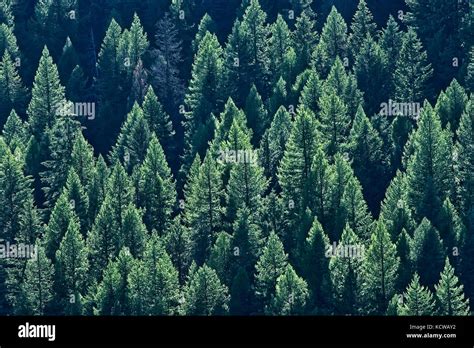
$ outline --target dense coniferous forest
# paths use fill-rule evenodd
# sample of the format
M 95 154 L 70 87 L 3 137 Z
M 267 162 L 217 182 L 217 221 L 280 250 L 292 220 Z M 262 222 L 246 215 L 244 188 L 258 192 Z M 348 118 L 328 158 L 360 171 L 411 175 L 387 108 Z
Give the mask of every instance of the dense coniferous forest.
M 0 0 L 0 315 L 470 315 L 474 299 L 474 0 Z

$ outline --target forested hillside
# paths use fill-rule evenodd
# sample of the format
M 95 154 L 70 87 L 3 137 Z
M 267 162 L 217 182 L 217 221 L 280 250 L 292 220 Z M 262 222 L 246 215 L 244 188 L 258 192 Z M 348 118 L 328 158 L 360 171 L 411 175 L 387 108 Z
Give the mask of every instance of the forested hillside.
M 470 315 L 474 297 L 474 0 L 192 0 L 0 0 L 0 315 Z

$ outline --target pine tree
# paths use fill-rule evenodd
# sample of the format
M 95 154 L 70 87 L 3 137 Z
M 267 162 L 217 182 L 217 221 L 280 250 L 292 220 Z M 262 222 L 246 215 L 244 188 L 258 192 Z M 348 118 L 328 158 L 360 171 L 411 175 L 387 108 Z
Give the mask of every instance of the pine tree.
M 182 42 L 178 35 L 179 33 L 169 13 L 166 13 L 164 17 L 157 23 L 155 38 L 155 43 L 157 48 L 153 50 L 154 62 L 151 68 L 154 86 L 160 101 L 164 103 L 165 109 L 170 113 L 175 113 L 174 110 L 182 101 L 184 96 L 184 86 L 179 73 L 179 67 L 182 62 Z
M 231 274 L 232 258 L 236 255 L 232 253 L 232 236 L 225 232 L 220 232 L 217 236 L 214 244 L 210 251 L 208 264 L 211 268 L 215 270 L 219 278 L 224 284 L 228 284 L 230 282 Z
M 257 223 L 257 215 L 251 212 L 253 211 L 245 206 L 237 211 L 236 218 L 233 227 L 233 237 L 232 242 L 233 250 L 233 254 L 237 267 L 242 267 L 246 270 L 247 274 L 251 274 L 253 271 L 258 257 L 260 253 L 261 239 L 261 231 Z
M 149 125 L 140 106 L 136 103 L 135 103 L 121 128 L 120 133 L 110 155 L 111 160 L 115 163 L 119 162 L 126 168 L 127 172 L 131 172 L 135 166 L 142 163 L 145 157 L 146 151 L 151 138 L 151 134 Z
M 122 234 L 120 238 L 120 246 L 123 250 L 123 247 L 127 248 L 132 256 L 137 257 L 141 256 L 143 252 L 146 240 L 147 234 L 147 230 L 142 220 L 142 214 L 133 204 L 129 204 L 124 213 L 123 219 L 122 230 Z
M 407 33 L 404 34 L 402 44 L 395 71 L 394 84 L 396 89 L 395 94 L 396 99 L 402 102 L 421 102 L 423 98 L 427 96 L 427 84 L 431 76 L 433 71 L 430 64 L 428 63 L 426 51 L 424 51 L 421 43 L 417 36 L 416 32 L 410 27 Z
M 29 315 L 44 315 L 47 313 L 48 307 L 53 298 L 52 286 L 53 282 L 54 270 L 53 266 L 47 257 L 43 248 L 40 243 L 36 243 L 36 257 L 28 259 L 25 269 L 24 281 L 21 285 L 20 298 L 24 301 L 21 306 L 25 307 Z
M 305 280 L 298 276 L 291 265 L 288 264 L 284 272 L 278 278 L 276 284 L 275 296 L 271 305 L 271 309 L 269 309 L 269 313 L 277 315 L 296 315 L 304 313 L 309 293 Z
M 32 199 L 32 179 L 23 173 L 24 163 L 21 157 L 11 153 L 9 149 L 6 149 L 5 153 L 1 155 L 0 166 L 0 234 L 1 238 L 8 242 L 12 243 L 20 236 L 21 226 L 21 216 L 28 207 L 29 199 Z
M 130 38 L 128 50 L 129 65 L 132 69 L 137 65 L 142 56 L 148 48 L 149 45 L 146 33 L 145 33 L 139 18 L 135 12 L 131 25 L 130 30 Z
M 208 141 L 210 140 L 213 128 L 213 124 L 211 114 L 216 111 L 216 104 L 218 100 L 221 81 L 222 67 L 222 49 L 215 35 L 207 33 L 204 37 L 200 45 L 193 64 L 191 82 L 190 80 L 189 90 L 185 100 L 187 106 L 189 110 L 185 115 L 185 152 L 183 160 L 184 164 L 182 171 L 186 173 L 196 153 L 203 155 Z
M 117 249 L 120 244 L 121 230 L 119 225 L 123 221 L 117 221 L 113 209 L 112 199 L 110 195 L 107 195 L 97 215 L 93 226 L 88 236 L 88 243 L 89 257 L 91 268 L 91 273 L 94 278 L 99 278 L 109 261 L 118 251 Z
M 344 62 L 338 57 L 336 57 L 325 82 L 323 85 L 323 89 L 320 95 L 325 94 L 322 92 L 328 92 L 330 88 L 336 91 L 336 95 L 346 104 L 351 119 L 354 118 L 360 104 L 363 104 L 363 93 L 357 88 L 357 80 L 354 74 L 346 72 Z
M 88 275 L 89 265 L 87 256 L 86 245 L 80 232 L 79 225 L 76 220 L 71 220 L 64 236 L 56 253 L 56 270 L 55 274 L 57 294 L 64 294 L 65 298 L 60 299 L 65 314 L 74 315 L 81 314 L 81 308 L 82 296 L 85 292 L 85 287 L 88 280 Z
M 95 220 L 106 194 L 109 171 L 103 157 L 99 155 L 92 173 L 91 181 L 87 188 L 89 200 L 89 218 L 91 222 Z
M 401 50 L 402 45 L 403 35 L 397 22 L 390 14 L 386 26 L 382 31 L 379 43 L 387 58 L 386 62 L 387 76 L 388 79 L 387 86 L 389 97 L 393 97 L 396 88 L 394 78 L 394 73 L 396 68 L 396 64 Z
M 303 88 L 301 92 L 301 97 L 300 95 L 299 103 L 304 107 L 314 112 L 318 112 L 320 107 L 319 104 L 319 100 L 321 96 L 322 90 L 322 84 L 318 74 L 315 69 L 310 69 L 312 70 L 308 70 L 308 76 Z
M 262 253 L 257 262 L 256 267 L 255 279 L 256 283 L 255 288 L 255 295 L 261 300 L 263 310 L 267 309 L 275 295 L 277 280 L 285 271 L 288 257 L 284 250 L 282 243 L 276 234 L 273 231 L 269 236 L 263 249 Z
M 285 241 L 287 246 L 291 246 L 295 229 L 303 215 L 307 207 L 311 202 L 311 193 L 312 189 L 311 176 L 311 170 L 313 158 L 316 150 L 316 142 L 318 138 L 315 121 L 313 115 L 305 109 L 299 110 L 293 123 L 292 128 L 283 157 L 278 168 L 278 175 L 279 183 L 282 189 L 283 204 L 287 207 L 284 214 L 287 227 L 285 234 Z
M 259 94 L 255 85 L 253 84 L 245 102 L 245 114 L 247 119 L 248 125 L 253 131 L 253 144 L 259 143 L 258 142 L 269 123 L 268 114 L 266 109 Z
M 267 94 L 267 83 L 269 68 L 269 63 L 268 46 L 266 42 L 268 34 L 268 28 L 266 24 L 266 14 L 262 9 L 258 0 L 250 0 L 242 19 L 242 29 L 247 47 L 249 60 L 248 63 L 250 82 L 255 84 L 265 97 Z
M 399 264 L 400 260 L 397 255 L 397 250 L 395 244 L 391 241 L 390 236 L 383 222 L 378 221 L 373 229 L 369 247 L 365 256 L 363 268 L 365 277 L 364 286 L 364 291 L 367 298 L 370 309 L 380 314 L 385 313 L 389 301 L 394 295 L 396 288 L 397 272 L 399 269 Z
M 165 111 L 162 105 L 158 99 L 152 87 L 149 87 L 146 94 L 142 105 L 144 118 L 146 119 L 151 131 L 155 133 L 159 140 L 161 145 L 165 151 L 168 159 L 171 159 L 175 152 L 174 138 L 175 132 L 169 115 Z
M 295 27 L 293 34 L 293 45 L 297 59 L 296 66 L 296 72 L 299 73 L 308 67 L 311 62 L 312 54 L 315 45 L 318 38 L 318 35 L 316 31 L 316 22 L 313 17 L 315 16 L 310 9 L 305 9 L 296 20 Z M 294 81 L 288 81 L 289 83 Z
M 68 200 L 72 208 L 76 215 L 79 219 L 80 223 L 80 230 L 84 236 L 89 229 L 90 225 L 88 212 L 89 206 L 89 201 L 87 193 L 78 176 L 74 169 L 70 169 L 65 185 L 64 189 Z
M 361 184 L 369 207 L 372 212 L 377 212 L 379 203 L 383 196 L 388 172 L 388 163 L 384 157 L 383 148 L 383 141 L 369 119 L 365 114 L 361 106 L 360 106 L 356 114 L 348 140 L 347 149 L 352 160 L 352 165 L 354 172 Z
M 399 303 L 397 311 L 399 315 L 418 316 L 427 316 L 435 314 L 435 305 L 432 294 L 429 289 L 424 287 L 420 285 L 420 278 L 416 272 L 412 281 L 405 291 L 403 302 Z
M 366 104 L 367 114 L 372 115 L 376 113 L 380 110 L 380 105 L 387 100 L 388 94 L 388 89 L 390 80 L 387 67 L 387 57 L 384 51 L 372 37 L 368 36 L 361 43 L 357 43 L 357 54 L 354 50 L 355 60 L 354 70 L 358 86 L 363 93 Z M 359 40 L 354 38 L 355 42 Z
M 123 71 L 125 66 L 129 61 L 125 59 L 126 52 L 120 52 L 119 48 L 123 51 L 125 48 L 118 47 L 122 37 L 122 29 L 116 21 L 112 19 L 105 34 L 98 57 L 97 69 L 100 74 L 97 82 L 98 98 L 101 105 L 98 119 L 99 123 L 97 130 L 97 137 L 101 138 L 105 132 L 112 132 L 114 137 L 124 117 L 127 93 Z M 104 140 L 101 145 L 104 149 L 108 149 L 111 141 Z M 119 115 L 114 117 L 112 119 L 111 115 Z
M 441 315 L 456 315 L 465 316 L 470 315 L 469 300 L 464 298 L 463 285 L 458 283 L 458 278 L 454 273 L 454 268 L 450 265 L 448 257 L 446 259 L 444 269 L 441 274 L 440 282 L 435 286 L 437 303 L 438 307 L 438 313 Z
M 75 141 L 77 137 L 81 132 L 80 123 L 69 116 L 61 117 L 56 121 L 51 129 L 47 131 L 48 143 L 48 150 L 49 155 L 46 161 L 42 162 L 42 166 L 46 169 L 40 173 L 41 180 L 46 200 L 45 205 L 50 208 L 53 206 L 60 193 L 62 188 L 66 182 L 68 173 L 72 160 L 72 154 Z
M 14 25 L 14 18 L 12 13 L 11 2 L 9 1 L 2 1 L 2 6 L 0 12 L 0 23 L 8 25 L 9 27 L 13 27 Z
M 458 83 L 456 79 L 453 80 L 446 90 L 445 92 L 441 92 L 439 96 L 436 104 L 435 109 L 439 116 L 442 122 L 443 128 L 449 123 L 454 131 L 458 128 L 461 116 L 465 109 L 468 99 L 468 97 L 464 90 L 464 88 Z
M 411 233 L 415 228 L 411 210 L 408 204 L 408 196 L 407 198 L 408 186 L 407 177 L 405 173 L 397 171 L 395 176 L 390 183 L 386 191 L 384 199 L 382 203 L 380 215 L 381 217 L 386 223 L 387 228 L 393 239 L 397 238 L 403 229 Z
M 425 217 L 414 232 L 411 258 L 414 260 L 414 267 L 416 271 L 420 276 L 422 284 L 432 287 L 436 282 L 442 270 L 444 261 L 446 254 L 438 232 Z
M 176 313 L 179 296 L 179 291 L 178 272 L 174 267 L 168 254 L 167 254 L 161 239 L 155 234 L 153 234 L 147 242 L 142 260 L 137 263 L 141 263 L 141 267 L 134 267 L 130 276 L 130 288 L 133 307 L 133 313 L 136 315 L 170 315 Z M 142 301 L 142 308 L 136 305 Z
M 329 184 L 331 188 L 329 192 L 329 211 L 328 218 L 325 225 L 323 225 L 331 241 L 339 240 L 345 226 L 345 215 L 346 213 L 343 204 L 343 199 L 346 186 L 349 180 L 353 177 L 353 173 L 349 163 L 342 155 L 337 154 L 334 159 L 334 164 L 331 169 L 329 176 L 331 180 Z
M 436 217 L 445 198 L 449 195 L 453 185 L 453 174 L 451 168 L 451 151 L 449 147 L 450 143 L 448 138 L 448 134 L 442 130 L 441 123 L 437 114 L 429 104 L 425 102 L 418 124 L 418 128 L 413 138 L 414 154 L 409 157 L 407 168 L 408 196 L 410 205 L 414 208 L 417 217 L 420 218 L 424 216 L 436 223 Z M 419 275 L 423 278 L 423 273 Z
M 365 0 L 360 0 L 358 4 L 357 9 L 352 19 L 351 28 L 352 33 L 349 37 L 350 52 L 353 59 L 357 56 L 360 49 L 364 44 L 368 37 L 375 40 L 375 36 L 377 27 L 378 26 L 374 23 L 372 14 Z
M 362 261 L 361 254 L 363 247 L 359 239 L 349 226 L 345 226 L 337 247 L 334 243 L 331 249 L 326 249 L 326 256 L 331 256 L 331 252 L 337 254 L 338 252 L 343 254 L 343 257 L 338 256 L 332 257 L 330 262 L 331 280 L 333 284 L 335 305 L 337 313 L 346 314 L 355 314 L 359 313 L 362 302 L 362 296 L 361 289 L 363 282 L 362 273 Z
M 347 111 L 347 107 L 343 101 L 336 94 L 336 90 L 330 90 L 323 93 L 319 101 L 321 109 L 319 127 L 323 141 L 325 150 L 328 156 L 333 156 L 343 148 L 350 130 L 350 123 L 351 121 Z
M 115 261 L 110 261 L 105 270 L 103 278 L 97 289 L 95 296 L 95 302 L 97 306 L 95 314 L 102 315 L 131 315 L 131 293 L 129 275 L 131 274 L 135 261 L 127 248 L 123 248 L 118 255 Z
M 26 125 L 20 118 L 16 112 L 12 110 L 5 123 L 2 130 L 1 134 L 6 144 L 10 149 L 12 153 L 15 153 L 16 149 L 22 149 L 22 152 L 25 152 L 29 137 L 28 130 Z
M 193 240 L 195 244 L 194 259 L 198 264 L 202 264 L 206 258 L 215 236 L 216 232 L 221 228 L 222 214 L 221 202 L 222 188 L 222 182 L 218 168 L 215 160 L 208 154 L 205 158 L 198 172 L 190 172 L 188 184 L 185 190 L 186 205 L 185 211 L 187 223 L 193 233 Z
M 459 199 L 462 207 L 461 214 L 466 222 L 466 227 L 473 229 L 474 223 L 474 148 L 473 144 L 474 134 L 474 97 L 471 97 L 466 107 L 466 110 L 461 117 L 460 124 L 457 133 L 458 141 L 456 147 L 458 154 L 458 168 L 457 172 Z
M 105 199 L 109 198 L 108 202 L 112 211 L 106 212 L 111 215 L 117 225 L 118 229 L 117 233 L 120 235 L 122 232 L 122 226 L 124 213 L 128 205 L 134 201 L 135 193 L 132 184 L 124 169 L 120 164 L 116 164 L 112 169 L 107 185 L 107 193 Z
M 277 77 L 283 74 L 282 68 L 286 53 L 291 46 L 291 32 L 286 22 L 279 13 L 275 22 L 270 25 L 269 54 L 270 60 L 270 69 L 273 76 Z
M 337 57 L 343 59 L 347 58 L 348 50 L 348 46 L 347 25 L 342 17 L 334 6 L 333 6 L 327 18 L 322 30 L 320 40 L 313 54 L 313 62 L 318 71 L 323 77 L 327 75 L 334 62 Z
M 32 89 L 32 97 L 28 107 L 27 113 L 29 117 L 29 124 L 33 135 L 38 139 L 44 139 L 46 127 L 51 129 L 57 116 L 58 107 L 63 105 L 65 96 L 64 92 L 64 88 L 60 83 L 58 71 L 56 66 L 53 61 L 47 48 L 45 47 L 42 52 Z
M 66 232 L 72 220 L 78 222 L 77 217 L 74 212 L 72 204 L 68 200 L 66 192 L 63 192 L 59 197 L 52 210 L 48 224 L 45 231 L 44 242 L 44 247 L 46 255 L 53 261 L 55 260 L 55 255 Z
M 72 151 L 71 156 L 71 166 L 74 170 L 78 176 L 81 184 L 85 186 L 89 185 L 93 180 L 95 160 L 94 155 L 94 150 L 93 148 L 84 137 L 82 133 L 78 133 L 76 137 L 74 142 Z
M 227 287 L 221 283 L 215 271 L 205 264 L 194 271 L 190 274 L 184 289 L 184 302 L 182 308 L 183 312 L 187 315 L 198 315 L 203 316 L 218 315 L 222 315 L 228 312 L 228 305 L 229 299 Z
M 251 134 L 251 130 L 247 128 L 247 121 L 245 113 L 236 106 L 232 98 L 229 98 L 226 103 L 223 111 L 219 116 L 219 117 L 216 121 L 216 125 L 215 136 L 213 140 L 213 146 L 215 147 L 224 146 L 225 142 L 232 138 L 231 129 L 235 121 L 236 124 L 232 133 L 236 131 L 237 128 L 246 134 L 242 134 L 242 138 L 246 139 L 241 139 L 241 143 L 245 143 L 247 146 L 251 139 L 247 139 L 250 134 Z
M 201 18 L 196 35 L 193 41 L 192 42 L 192 49 L 194 54 L 197 52 L 199 45 L 207 32 L 214 33 L 216 33 L 217 29 L 216 24 L 212 18 L 208 13 L 205 13 L 203 17 Z
M 268 137 L 269 163 L 268 161 L 267 173 L 276 183 L 277 179 L 277 169 L 286 149 L 286 145 L 289 139 L 292 125 L 291 116 L 284 106 L 281 106 L 276 113 L 269 128 L 266 133 Z
M 21 114 L 24 114 L 27 95 L 27 91 L 23 84 L 16 67 L 8 51 L 5 51 L 0 62 L 0 127 L 3 127 L 6 120 L 12 109 Z
M 440 215 L 437 220 L 439 221 L 438 228 L 439 233 L 445 247 L 448 255 L 455 255 L 463 241 L 465 235 L 464 226 L 459 216 L 455 207 L 447 197 L 442 206 L 440 211 Z
M 6 51 L 14 58 L 19 58 L 19 50 L 16 38 L 13 31 L 13 28 L 9 26 L 4 23 L 0 23 L 0 54 L 3 56 Z
M 370 226 L 372 222 L 372 218 L 362 193 L 362 188 L 357 179 L 352 175 L 348 180 L 345 187 L 341 202 L 342 208 L 344 212 L 344 219 L 346 223 L 362 241 L 366 241 L 370 239 Z
M 224 96 L 229 96 L 239 104 L 244 101 L 243 97 L 249 93 L 249 89 L 252 86 L 250 72 L 250 54 L 248 40 L 240 20 L 236 19 L 233 25 L 231 33 L 227 41 L 227 44 L 224 50 L 224 64 L 223 71 L 224 75 L 223 82 L 225 89 Z
M 186 274 L 191 264 L 193 256 L 193 249 L 192 232 L 185 224 L 182 217 L 178 215 L 174 220 L 165 238 L 165 242 L 167 251 L 170 256 L 173 263 L 178 272 L 180 284 L 184 283 Z
M 330 302 L 332 287 L 329 269 L 329 258 L 326 257 L 326 251 L 330 244 L 329 238 L 327 236 L 317 218 L 316 217 L 305 241 L 304 260 L 304 270 L 303 274 L 307 282 L 310 293 L 311 305 L 315 307 L 317 313 L 323 308 L 327 308 Z
M 140 169 L 140 178 L 138 194 L 139 200 L 145 209 L 144 220 L 149 230 L 156 229 L 160 235 L 165 233 L 169 226 L 171 214 L 175 205 L 176 197 L 175 183 L 168 165 L 162 148 L 157 138 L 153 135 L 149 144 L 145 159 Z
M 262 195 L 266 188 L 267 184 L 262 170 L 255 158 L 248 156 L 243 157 L 249 157 L 235 163 L 230 170 L 230 175 L 227 190 L 227 215 L 231 222 L 236 214 L 237 210 L 241 207 L 248 207 L 252 212 L 256 210 L 260 203 Z M 249 146 L 244 154 L 248 154 L 252 155 L 256 152 Z

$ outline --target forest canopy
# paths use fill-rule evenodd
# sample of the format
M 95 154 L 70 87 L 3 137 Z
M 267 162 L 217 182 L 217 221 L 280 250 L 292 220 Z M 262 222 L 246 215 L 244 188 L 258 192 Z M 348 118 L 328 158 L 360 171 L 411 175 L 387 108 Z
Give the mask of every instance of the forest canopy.
M 474 297 L 474 4 L 471 0 L 280 0 L 0 0 L 0 315 L 470 315 Z

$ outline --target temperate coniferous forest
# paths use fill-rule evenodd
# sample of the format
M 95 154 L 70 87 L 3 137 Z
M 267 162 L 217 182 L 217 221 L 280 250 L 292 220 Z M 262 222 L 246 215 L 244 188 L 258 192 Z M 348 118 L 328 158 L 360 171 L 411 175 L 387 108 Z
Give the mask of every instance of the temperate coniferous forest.
M 0 0 L 0 315 L 470 315 L 474 299 L 474 0 Z

